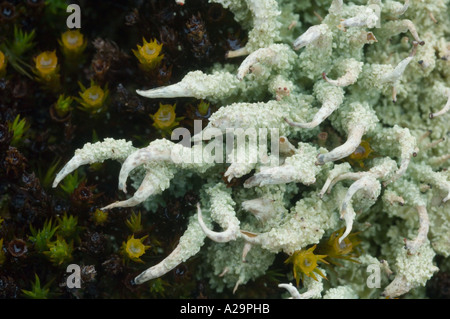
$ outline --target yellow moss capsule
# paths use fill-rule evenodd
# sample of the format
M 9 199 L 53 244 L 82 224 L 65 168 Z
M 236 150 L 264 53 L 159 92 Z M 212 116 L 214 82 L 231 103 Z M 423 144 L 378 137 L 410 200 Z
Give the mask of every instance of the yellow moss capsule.
M 364 166 L 364 161 L 372 157 L 374 152 L 374 151 L 371 147 L 369 141 L 365 140 L 363 140 L 353 153 L 349 155 L 347 159 L 349 163 L 354 167 L 357 163 L 362 169 Z
M 161 61 L 164 56 L 163 54 L 160 55 L 162 48 L 162 44 L 158 44 L 158 42 L 154 39 L 148 43 L 143 37 L 143 46 L 137 45 L 138 50 L 132 50 L 135 55 L 138 59 L 141 67 L 142 68 L 147 71 L 150 71 L 154 69 L 159 65 Z
M 172 105 L 168 104 L 161 104 L 160 102 L 160 107 L 156 113 L 150 116 L 154 122 L 153 126 L 157 129 L 161 131 L 163 135 L 170 133 L 173 128 L 179 125 L 179 121 L 185 117 L 176 117 L 175 108 L 176 110 L 176 104 Z
M 108 218 L 108 213 L 109 212 L 98 209 L 96 209 L 92 215 L 91 219 L 93 220 L 95 224 L 100 226 L 104 225 L 107 222 Z
M 357 260 L 353 259 L 359 256 L 358 247 L 357 247 L 361 242 L 357 236 L 359 232 L 355 233 L 351 233 L 339 244 L 339 240 L 342 236 L 346 228 L 342 228 L 332 233 L 328 240 L 319 244 L 317 251 L 322 254 L 328 256 L 324 259 L 335 265 L 340 266 L 342 265 L 333 259 L 340 259 L 347 260 L 352 262 L 359 263 Z
M 87 42 L 82 33 L 78 30 L 70 30 L 63 33 L 59 42 L 63 53 L 66 57 L 71 58 L 75 58 L 82 54 L 86 47 Z
M 317 281 L 317 279 L 314 273 L 318 274 L 322 277 L 326 279 L 322 272 L 317 268 L 318 262 L 328 263 L 324 258 L 328 256 L 324 255 L 315 255 L 314 252 L 316 245 L 315 245 L 307 250 L 303 249 L 295 252 L 284 262 L 287 263 L 293 263 L 293 269 L 294 277 L 298 285 L 301 278 L 305 275 L 312 278 Z
M 5 76 L 6 73 L 7 61 L 6 57 L 2 51 L 0 51 L 0 78 Z
M 60 89 L 60 80 L 58 59 L 56 55 L 56 51 L 45 51 L 40 54 L 34 58 L 35 63 L 35 67 L 33 70 L 37 77 L 36 80 L 41 83 L 45 89 L 51 91 L 55 93 Z
M 143 262 L 140 258 L 146 251 L 146 250 L 150 248 L 151 247 L 143 244 L 144 240 L 149 236 L 145 236 L 139 239 L 135 239 L 133 234 L 132 236 L 128 237 L 128 239 L 126 243 L 124 242 L 122 246 L 122 251 L 125 256 L 131 260 L 137 262 Z
M 80 97 L 75 99 L 81 104 L 80 109 L 91 114 L 96 114 L 100 113 L 106 109 L 106 101 L 109 95 L 109 91 L 106 84 L 105 90 L 103 89 L 92 81 L 91 82 L 91 86 L 88 88 L 84 87 L 80 82 L 79 84 L 81 88 L 81 92 L 79 92 Z
M 58 70 L 58 59 L 56 55 L 56 51 L 45 51 L 40 54 L 34 59 L 35 61 L 35 68 L 38 74 L 42 77 L 47 77 L 51 75 L 56 73 Z

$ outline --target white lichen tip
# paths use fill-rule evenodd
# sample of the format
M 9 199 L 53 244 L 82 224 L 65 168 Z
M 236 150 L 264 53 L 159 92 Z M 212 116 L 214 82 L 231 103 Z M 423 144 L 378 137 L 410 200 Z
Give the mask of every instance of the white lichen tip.
M 404 4 L 400 11 L 396 12 L 397 16 L 398 14 L 399 16 L 404 14 L 407 10 L 409 8 L 410 0 L 405 0 Z
M 350 186 L 344 198 L 341 208 L 341 218 L 344 219 L 346 225 L 346 229 L 342 236 L 338 239 L 340 244 L 350 233 L 352 229 L 354 219 L 356 214 L 351 203 L 351 199 L 357 191 L 362 190 L 364 191 L 366 197 L 373 199 L 377 198 L 379 194 L 381 189 L 381 184 L 374 176 L 366 175 L 359 179 Z
M 204 243 L 205 237 L 204 233 L 202 232 L 198 223 L 194 217 L 191 217 L 185 232 L 181 237 L 177 246 L 166 258 L 156 265 L 144 271 L 134 279 L 135 284 L 141 284 L 145 282 L 162 276 L 170 271 L 196 254 L 197 254 L 201 247 Z
M 113 208 L 124 207 L 133 207 L 139 205 L 152 195 L 159 192 L 159 185 L 155 184 L 155 177 L 152 172 L 148 172 L 145 176 L 141 184 L 138 189 L 133 195 L 132 197 L 126 200 L 122 201 L 117 201 L 100 209 L 103 210 L 109 210 Z
M 117 140 L 110 138 L 106 138 L 104 141 L 91 144 L 92 143 L 87 143 L 80 149 L 76 150 L 74 156 L 55 177 L 52 187 L 55 188 L 61 180 L 81 166 L 84 165 L 103 162 L 104 160 L 111 159 L 121 161 L 125 160 L 129 154 L 136 150 L 131 143 L 124 140 Z
M 318 155 L 316 165 L 323 165 L 328 162 L 339 160 L 348 156 L 354 152 L 361 143 L 363 135 L 375 129 L 376 125 L 379 121 L 379 120 L 374 111 L 367 103 L 354 102 L 352 103 L 342 110 L 335 124 L 341 123 L 341 128 L 346 131 L 348 136 L 346 142 L 327 153 Z M 345 119 L 345 122 L 341 121 Z
M 167 86 L 152 89 L 145 91 L 141 90 L 137 90 L 137 93 L 142 96 L 149 98 L 164 98 L 187 97 L 194 97 L 200 99 L 204 99 L 209 97 L 220 98 L 228 96 L 232 90 L 236 87 L 237 79 L 230 72 L 215 72 L 211 74 L 206 74 L 200 71 L 192 71 L 187 73 L 181 81 L 175 84 Z
M 315 91 L 319 101 L 322 102 L 322 105 L 318 112 L 316 113 L 311 121 L 306 123 L 297 123 L 289 120 L 285 118 L 285 121 L 291 126 L 298 127 L 306 129 L 311 129 L 316 127 L 322 123 L 326 119 L 343 103 L 344 97 L 344 92 L 341 88 L 330 85 L 326 83 L 320 83 L 315 86 Z
M 322 199 L 324 195 L 328 190 L 328 194 L 331 190 L 331 189 L 336 182 L 335 180 L 338 176 L 342 176 L 349 172 L 351 168 L 350 164 L 348 163 L 344 163 L 336 165 L 335 165 L 331 171 L 330 172 L 327 179 L 322 188 L 319 194 L 320 199 L 321 197 Z M 358 177 L 354 179 L 360 178 Z
M 386 141 L 386 134 L 388 134 L 387 139 L 392 139 L 393 136 L 395 142 L 395 146 L 399 145 L 401 153 L 400 158 L 401 161 L 400 166 L 397 171 L 393 174 L 391 178 L 383 183 L 383 186 L 387 186 L 389 184 L 394 182 L 404 175 L 411 161 L 412 157 L 417 156 L 418 149 L 416 140 L 414 136 L 412 136 L 410 130 L 407 128 L 402 128 L 396 125 L 393 128 L 387 129 L 385 134 L 383 134 L 383 140 Z
M 51 187 L 56 188 L 61 181 L 62 180 L 68 175 L 72 173 L 74 171 L 79 167 L 90 163 L 86 160 L 84 160 L 79 156 L 75 155 L 69 162 L 65 164 L 65 165 L 61 170 L 56 176 Z
M 328 162 L 335 161 L 339 160 L 348 156 L 354 152 L 360 144 L 363 136 L 366 131 L 365 126 L 360 124 L 361 125 L 354 126 L 349 128 L 347 141 L 340 146 L 327 153 L 318 155 L 316 165 L 323 165 Z
M 207 237 L 216 242 L 223 243 L 225 243 L 236 239 L 240 233 L 240 231 L 239 227 L 232 227 L 232 225 L 228 225 L 229 227 L 224 230 L 225 231 L 219 232 L 213 231 L 208 228 L 204 222 L 203 219 L 201 208 L 199 202 L 197 205 L 197 215 L 199 224 L 202 230 L 205 234 Z
M 245 47 L 241 48 L 236 50 L 228 51 L 225 56 L 227 59 L 230 58 L 234 58 L 248 55 L 251 52 Z
M 414 240 L 406 240 L 405 244 L 409 254 L 415 254 L 423 244 L 427 241 L 427 237 L 430 223 L 427 211 L 426 206 L 418 206 L 417 209 L 419 216 L 419 228 L 417 236 Z
M 136 93 L 144 97 L 151 98 L 164 98 L 187 97 L 193 97 L 193 93 L 189 89 L 189 87 L 184 83 L 181 82 L 168 86 L 160 87 L 148 90 L 136 90 Z
M 309 277 L 306 277 L 304 281 L 304 285 L 308 291 L 300 294 L 297 288 L 292 285 L 292 283 L 286 284 L 279 284 L 278 287 L 286 289 L 291 295 L 290 299 L 307 299 L 320 298 L 323 290 L 323 278 L 319 277 L 317 281 Z M 325 276 L 326 275 L 325 271 L 321 269 Z
M 305 143 L 299 143 L 298 151 L 294 155 L 287 157 L 283 165 L 271 167 L 262 167 L 260 171 L 249 178 L 244 183 L 244 188 L 259 187 L 266 185 L 285 184 L 285 183 L 296 182 L 308 185 L 315 183 L 316 179 L 315 176 L 321 170 L 315 164 L 315 158 L 317 153 L 317 149 Z
M 401 21 L 402 25 L 408 29 L 417 43 L 422 46 L 425 44 L 425 41 L 421 40 L 414 24 L 411 20 L 405 19 Z
M 398 81 L 403 74 L 405 70 L 408 65 L 412 60 L 416 53 L 418 43 L 414 41 L 413 44 L 413 48 L 409 56 L 398 63 L 398 64 L 394 69 L 393 71 L 383 76 L 380 80 L 381 83 L 389 83 L 393 85 Z M 395 96 L 394 99 L 395 101 Z
M 445 106 L 439 111 L 435 113 L 430 113 L 429 118 L 432 119 L 438 116 L 444 115 L 446 113 L 450 111 L 450 88 L 446 88 L 446 92 L 445 93 L 447 97 L 447 102 Z
M 203 220 L 202 211 L 199 203 L 197 206 L 197 217 L 200 227 L 207 237 L 216 242 L 225 243 L 237 239 L 241 234 L 239 226 L 240 222 L 236 215 L 234 208 L 235 203 L 232 198 L 230 192 L 228 191 L 223 183 L 219 183 L 206 191 L 210 195 L 211 213 L 211 219 L 219 224 L 225 230 L 221 232 L 211 231 L 206 225 Z
M 321 36 L 327 32 L 328 32 L 328 26 L 325 24 L 322 24 L 318 25 L 312 26 L 294 41 L 293 46 L 294 50 L 298 50 L 319 40 Z
M 341 21 L 340 25 L 338 25 L 338 28 L 344 31 L 349 27 L 365 27 L 372 28 L 376 27 L 378 22 L 379 22 L 379 18 L 377 14 L 373 9 L 369 7 L 365 7 L 364 10 L 355 16 Z
M 333 85 L 341 87 L 345 87 L 353 84 L 357 81 L 358 77 L 362 70 L 363 63 L 358 61 L 354 59 L 350 59 L 346 61 L 345 60 L 346 69 L 345 74 L 338 78 L 339 79 L 333 80 L 328 78 L 325 72 L 322 73 L 322 76 L 325 81 Z
M 158 142 L 153 142 L 147 147 L 136 151 L 128 157 L 122 165 L 119 175 L 119 184 L 118 188 L 125 193 L 127 192 L 126 187 L 126 182 L 128 178 L 130 172 L 137 167 L 144 164 L 148 162 L 152 162 L 171 161 L 171 148 L 169 147 L 171 142 L 167 143 L 166 147 L 161 147 Z
M 276 53 L 273 49 L 269 48 L 261 48 L 253 52 L 245 58 L 238 69 L 237 76 L 238 80 L 242 81 L 245 76 L 245 75 L 249 73 L 253 65 L 257 63 L 270 63 L 270 60 L 274 59 L 276 55 Z
M 302 299 L 300 294 L 297 288 L 292 285 L 292 283 L 288 283 L 290 284 L 279 284 L 278 286 L 279 288 L 283 288 L 287 290 L 290 294 L 291 295 L 290 299 Z

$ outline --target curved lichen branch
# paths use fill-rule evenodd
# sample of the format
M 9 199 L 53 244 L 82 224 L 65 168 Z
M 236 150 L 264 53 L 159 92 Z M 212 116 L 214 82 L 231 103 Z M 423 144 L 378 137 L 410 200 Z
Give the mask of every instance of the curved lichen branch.
M 303 293 L 300 293 L 297 288 L 292 285 L 292 283 L 286 284 L 279 284 L 278 287 L 286 289 L 290 293 L 291 297 L 288 299 L 307 299 L 320 298 L 323 290 L 323 278 L 318 276 L 318 280 L 315 280 L 307 276 L 304 281 L 304 285 L 307 289 L 307 291 Z M 325 275 L 327 275 L 325 271 L 321 270 Z
M 389 128 L 381 130 L 375 137 L 377 144 L 382 145 L 381 147 L 385 148 L 385 152 L 389 154 L 395 149 L 400 148 L 400 165 L 397 171 L 392 176 L 389 180 L 385 181 L 383 185 L 386 186 L 389 184 L 394 182 L 404 175 L 413 157 L 417 156 L 418 150 L 416 138 L 413 136 L 408 128 L 402 128 L 396 124 L 393 128 Z
M 191 217 L 187 228 L 182 237 L 181 237 L 177 246 L 172 253 L 159 263 L 143 272 L 134 279 L 135 284 L 141 284 L 149 280 L 160 277 L 172 270 L 180 264 L 184 262 L 191 257 L 197 254 L 204 242 L 205 236 L 200 227 L 195 217 Z
M 425 44 L 425 41 L 421 40 L 414 24 L 411 20 L 406 19 L 401 22 L 410 32 L 417 43 L 422 46 Z
M 391 0 L 387 0 L 383 7 L 383 11 L 386 10 L 386 13 L 390 16 L 396 17 L 396 18 L 404 14 L 407 10 L 409 8 L 410 2 L 409 0 L 405 0 L 403 4 L 402 4 L 398 1 Z
M 406 240 L 406 248 L 410 254 L 415 254 L 422 245 L 426 242 L 430 224 L 426 206 L 418 206 L 417 209 L 419 217 L 419 228 L 417 237 L 413 240 Z
M 385 191 L 383 198 L 391 205 L 392 205 L 395 203 L 399 203 L 400 206 L 404 206 L 405 202 L 404 198 L 391 191 Z
M 211 210 L 211 218 L 219 224 L 225 230 L 221 232 L 212 231 L 204 223 L 200 204 L 197 204 L 197 216 L 200 227 L 207 237 L 216 242 L 225 243 L 237 239 L 240 235 L 240 222 L 236 215 L 233 205 L 235 204 L 231 197 L 230 192 L 225 188 L 224 184 L 220 183 L 215 186 L 207 190 L 207 192 L 210 196 Z
M 341 21 L 340 25 L 338 25 L 338 28 L 344 31 L 349 27 L 363 27 L 374 28 L 377 24 L 379 21 L 379 17 L 375 11 L 371 8 L 369 7 L 365 7 L 364 9 L 355 16 Z
M 100 209 L 104 210 L 108 210 L 113 208 L 124 207 L 133 207 L 143 203 L 146 199 L 155 194 L 161 193 L 161 192 L 169 187 L 170 183 L 174 173 L 172 169 L 168 167 L 160 165 L 154 165 L 151 169 L 147 170 L 147 172 L 139 187 L 133 195 L 132 197 L 126 200 L 113 203 Z
M 366 103 L 355 102 L 350 104 L 347 108 L 345 108 L 333 123 L 340 126 L 348 135 L 347 140 L 344 144 L 327 153 L 318 155 L 316 165 L 323 165 L 328 162 L 335 161 L 346 157 L 353 153 L 361 143 L 362 136 L 375 128 L 377 122 L 379 121 L 373 109 Z
M 221 232 L 218 232 L 210 230 L 206 225 L 203 220 L 200 204 L 197 204 L 197 215 L 199 224 L 203 232 L 204 232 L 207 237 L 216 242 L 223 243 L 228 242 L 237 238 L 240 233 L 239 229 L 239 225 L 237 228 L 232 225 L 229 224 L 225 226 L 225 230 Z
M 319 82 L 319 83 L 315 85 L 314 91 L 318 99 L 322 104 L 322 106 L 310 122 L 306 123 L 298 123 L 285 119 L 285 120 L 289 125 L 306 129 L 311 129 L 318 126 L 336 110 L 342 103 L 344 99 L 344 93 L 343 89 L 334 86 L 323 82 Z
M 380 82 L 383 83 L 388 83 L 394 85 L 400 79 L 409 63 L 411 62 L 415 55 L 417 50 L 417 47 L 418 43 L 414 41 L 413 44 L 413 48 L 409 56 L 399 62 L 392 72 L 386 74 L 381 78 Z
M 355 181 L 348 189 L 341 206 L 341 218 L 345 220 L 346 226 L 346 230 L 339 240 L 340 243 L 351 231 L 354 219 L 356 215 L 351 202 L 352 198 L 356 192 L 360 190 L 364 191 L 365 196 L 373 200 L 374 200 L 378 197 L 381 190 L 381 185 L 378 179 L 385 179 L 389 177 L 396 167 L 396 162 L 388 158 L 385 158 L 376 160 L 376 165 L 366 172 L 348 172 L 349 167 L 342 164 L 337 166 L 330 172 L 330 176 L 325 183 L 319 195 L 321 198 L 326 191 L 330 192 L 331 188 L 338 182 L 342 180 L 350 179 Z
M 329 30 L 328 26 L 325 24 L 321 24 L 319 25 L 311 26 L 310 28 L 301 35 L 294 41 L 293 46 L 294 50 L 298 50 L 304 47 L 314 43 L 320 39 L 322 35 L 326 34 Z
M 118 188 L 125 193 L 127 192 L 126 187 L 126 182 L 128 178 L 130 172 L 137 167 L 144 164 L 148 162 L 171 162 L 171 147 L 168 146 L 173 142 L 167 141 L 166 145 L 161 145 L 164 143 L 160 143 L 152 142 L 148 147 L 140 149 L 129 155 L 122 165 L 119 175 L 119 184 Z
M 396 15 L 400 15 L 399 16 L 404 14 L 407 10 L 409 8 L 410 0 L 405 0 L 404 3 L 403 7 L 399 11 L 395 12 Z
M 52 186 L 55 188 L 59 183 L 63 179 L 79 167 L 83 165 L 103 162 L 105 160 L 110 159 L 117 160 L 121 162 L 125 160 L 130 154 L 136 150 L 131 143 L 124 140 L 117 140 L 110 138 L 106 138 L 103 142 L 99 142 L 92 144 L 87 142 L 82 148 L 75 151 L 75 155 L 73 157 L 56 176 Z
M 352 229 L 354 219 L 356 214 L 351 203 L 351 199 L 356 192 L 360 190 L 364 191 L 366 197 L 373 199 L 377 198 L 379 196 L 381 189 L 381 184 L 374 176 L 366 175 L 359 179 L 350 186 L 344 198 L 341 208 L 341 218 L 344 219 L 346 225 L 346 229 L 342 236 L 338 239 L 340 244 L 350 233 Z
M 153 174 L 160 175 L 159 171 L 166 173 L 166 176 L 171 174 L 171 169 L 174 167 L 179 167 L 184 168 L 185 166 L 194 169 L 198 168 L 200 169 L 210 167 L 214 162 L 214 157 L 210 154 L 206 154 L 201 158 L 205 161 L 198 163 L 193 163 L 193 158 L 198 157 L 200 152 L 203 154 L 202 144 L 195 145 L 192 147 L 186 147 L 181 144 L 176 144 L 166 139 L 159 139 L 151 142 L 147 147 L 140 149 L 129 155 L 122 165 L 119 175 L 119 180 L 118 187 L 126 193 L 126 182 L 131 171 L 144 164 L 146 170 L 153 170 Z M 160 163 L 160 166 L 147 166 L 150 165 L 156 165 Z
M 332 179 L 329 177 L 322 188 L 319 194 L 320 197 L 322 198 L 325 193 L 331 194 L 330 193 L 331 191 L 335 184 L 336 184 L 340 181 L 345 180 L 353 180 L 355 181 L 361 178 L 366 175 L 363 171 L 363 173 L 359 172 L 347 172 L 333 177 Z
M 322 198 L 323 196 L 327 191 L 327 190 L 331 190 L 331 186 L 332 182 L 334 186 L 335 182 L 334 184 L 333 182 L 337 177 L 349 172 L 351 168 L 350 164 L 348 163 L 343 163 L 341 164 L 335 165 L 331 171 L 329 173 L 328 177 L 321 190 L 318 197 Z
M 279 284 L 278 286 L 279 288 L 283 288 L 287 290 L 290 294 L 292 296 L 288 299 L 305 299 L 301 297 L 301 295 L 296 287 L 291 283 L 288 284 Z
M 410 291 L 413 288 L 404 275 L 396 275 L 393 281 L 387 286 L 381 296 L 385 296 L 391 298 L 395 298 L 399 296 L 403 295 Z
M 383 24 L 382 27 L 382 31 L 389 38 L 401 33 L 406 33 L 404 32 L 410 31 L 410 32 L 414 39 L 419 45 L 423 46 L 426 43 L 419 36 L 416 28 L 414 24 L 411 20 L 405 19 L 401 20 L 397 20 L 389 21 Z
M 339 79 L 333 80 L 328 78 L 325 72 L 322 73 L 322 76 L 325 81 L 333 85 L 341 87 L 345 87 L 353 84 L 357 81 L 358 77 L 362 70 L 363 63 L 352 58 L 342 62 L 344 65 L 345 70 L 345 74 L 338 78 Z
M 276 0 L 245 0 L 248 9 L 251 13 L 253 22 L 252 28 L 248 33 L 248 42 L 244 47 L 234 51 L 229 51 L 225 57 L 230 58 L 246 55 L 262 47 L 266 47 L 279 39 L 279 36 L 281 24 L 278 20 L 278 18 L 281 13 L 278 9 L 278 4 Z M 224 7 L 226 7 L 231 3 L 228 1 L 220 1 Z M 215 0 L 215 2 L 220 2 Z
M 430 113 L 429 118 L 432 119 L 438 116 L 444 115 L 446 113 L 450 111 L 450 88 L 446 88 L 445 93 L 445 94 L 447 97 L 447 102 L 443 108 L 439 111 L 435 113 Z
M 295 154 L 286 158 L 284 163 L 282 165 L 273 167 L 262 167 L 260 172 L 249 178 L 244 183 L 244 188 L 259 187 L 266 185 L 283 184 L 292 182 L 296 182 L 308 185 L 313 184 L 316 180 L 315 176 L 319 173 L 320 169 L 315 164 L 315 160 L 317 152 L 317 148 L 305 143 L 299 143 L 298 148 Z
M 417 287 L 422 286 L 432 277 L 435 272 L 439 270 L 433 263 L 433 259 L 435 255 L 434 251 L 428 243 L 427 243 L 420 246 L 415 254 L 410 254 L 404 249 L 400 248 L 396 260 L 396 275 L 394 279 L 385 289 L 382 295 L 391 298 L 395 298 L 404 294 Z
M 335 161 L 339 160 L 348 156 L 354 152 L 360 144 L 363 136 L 366 132 L 366 127 L 361 124 L 349 128 L 348 133 L 347 141 L 340 146 L 327 153 L 318 155 L 316 165 L 323 165 L 328 162 Z
M 135 91 L 140 95 L 149 98 L 164 98 L 187 97 L 194 97 L 198 99 L 214 98 L 218 99 L 229 96 L 236 87 L 237 83 L 237 79 L 230 72 L 215 72 L 212 74 L 206 74 L 200 71 L 193 71 L 186 74 L 184 78 L 179 82 L 168 86 L 160 87 L 144 91 L 140 90 Z
M 269 63 L 270 65 L 270 61 L 276 57 L 276 53 L 273 49 L 269 48 L 261 48 L 253 52 L 245 58 L 238 69 L 237 76 L 238 80 L 243 80 L 243 79 L 247 73 L 248 74 L 253 65 L 257 63 Z
M 447 162 L 449 159 L 450 161 L 450 154 L 446 154 L 441 156 L 435 157 L 431 157 L 428 161 L 429 165 L 434 166 L 440 166 Z
M 362 178 L 366 176 L 371 176 L 377 179 L 385 179 L 391 176 L 396 166 L 395 162 L 389 158 L 384 158 L 375 160 L 376 165 L 368 171 L 358 172 L 350 172 L 350 165 L 347 163 L 337 165 L 330 171 L 329 176 L 326 181 L 319 195 L 322 198 L 325 193 L 330 193 L 334 185 L 338 182 L 344 180 L 357 180 Z
M 257 68 L 258 63 L 264 64 L 272 69 L 288 69 L 292 67 L 291 63 L 289 61 L 293 62 L 295 60 L 296 56 L 292 49 L 288 46 L 284 44 L 272 44 L 267 47 L 262 48 L 258 49 L 245 58 L 239 67 L 237 73 L 237 79 L 242 81 L 245 76 L 253 69 Z M 256 71 L 255 74 L 259 74 Z

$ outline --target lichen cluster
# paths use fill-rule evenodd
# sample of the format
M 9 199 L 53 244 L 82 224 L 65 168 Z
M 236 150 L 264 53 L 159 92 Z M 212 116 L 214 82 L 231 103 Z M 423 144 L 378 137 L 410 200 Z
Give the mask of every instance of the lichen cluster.
M 447 1 L 385 1 L 350 3 L 334 0 L 319 22 L 308 16 L 316 9 L 311 2 L 274 1 L 217 1 L 235 13 L 235 19 L 250 29 L 248 44 L 238 51 L 229 51 L 228 58 L 246 56 L 239 68 L 229 65 L 217 65 L 209 72 L 189 72 L 180 83 L 137 93 L 149 98 L 191 97 L 211 100 L 223 106 L 210 117 L 207 128 L 219 129 L 224 134 L 229 128 L 277 128 L 282 136 L 292 141 L 290 152 L 279 154 L 279 166 L 248 162 L 248 158 L 232 157 L 229 167 L 204 161 L 194 164 L 185 164 L 190 156 L 198 152 L 199 144 L 187 149 L 168 140 L 155 140 L 146 148 L 124 154 L 118 185 L 124 192 L 128 173 L 142 164 L 147 172 L 138 190 L 130 199 L 110 205 L 106 208 L 134 206 L 177 183 L 174 173 L 179 170 L 200 174 L 204 179 L 197 216 L 192 217 L 177 247 L 165 260 L 135 278 L 137 284 L 162 276 L 175 266 L 200 252 L 207 262 L 203 275 L 210 277 L 210 284 L 220 290 L 242 285 L 264 274 L 277 254 L 289 254 L 288 261 L 294 263 L 294 275 L 298 283 L 301 270 L 317 282 L 323 280 L 312 275 L 314 271 L 324 277 L 315 259 L 324 262 L 327 255 L 314 255 L 315 246 L 340 227 L 344 221 L 345 231 L 340 233 L 338 244 L 344 243 L 353 228 L 360 231 L 363 254 L 358 261 L 343 261 L 346 266 L 336 267 L 329 283 L 317 285 L 309 279 L 302 282 L 306 292 L 300 293 L 290 285 L 282 285 L 296 298 L 328 296 L 356 296 L 364 298 L 382 295 L 391 298 L 401 296 L 425 284 L 438 269 L 432 261 L 436 253 L 447 257 L 450 253 L 448 232 L 450 220 L 448 205 L 450 182 L 445 168 L 448 160 L 448 142 L 435 142 L 449 134 L 444 105 L 449 97 Z M 384 260 L 383 290 L 369 289 L 361 278 L 356 279 L 355 273 L 370 264 L 381 267 Z M 88 150 L 84 147 L 58 175 L 55 183 L 82 164 L 90 163 Z M 360 150 L 369 147 L 363 139 L 371 141 L 370 148 L 376 152 L 375 158 L 366 158 L 364 165 L 349 165 Z M 313 138 L 322 131 L 337 136 L 339 142 L 320 147 Z M 103 150 L 101 160 L 111 157 L 111 142 L 105 141 L 88 147 Z M 219 172 L 222 168 L 227 181 L 247 177 L 242 187 L 227 188 Z M 215 221 L 224 231 L 210 230 Z M 308 187 L 292 187 L 293 182 Z M 352 183 L 338 183 L 343 180 L 352 180 Z M 174 161 L 174 154 L 183 161 Z M 299 20 L 299 14 L 308 17 Z M 239 153 L 235 148 L 230 154 Z
M 209 289 L 236 294 L 246 286 L 264 279 L 264 285 L 272 285 L 278 296 L 297 298 L 425 298 L 425 284 L 439 271 L 448 271 L 450 251 L 450 190 L 448 126 L 450 103 L 450 22 L 448 18 L 449 0 L 407 0 L 403 1 L 359 0 L 351 2 L 339 0 L 209 0 L 234 13 L 235 22 L 248 32 L 247 44 L 227 52 L 226 58 L 205 69 L 189 71 L 176 83 L 137 90 L 137 94 L 160 103 L 160 109 L 150 117 L 163 136 L 138 149 L 125 139 L 111 138 L 83 145 L 55 176 L 53 188 L 71 178 L 80 166 L 112 159 L 121 163 L 117 187 L 126 195 L 102 208 L 93 218 L 94 223 L 102 223 L 104 211 L 110 216 L 124 208 L 137 206 L 150 220 L 169 201 L 193 192 L 200 198 L 197 207 L 185 207 L 187 223 L 184 233 L 162 260 L 146 263 L 149 268 L 134 278 L 133 283 L 139 286 L 149 281 L 153 285 L 181 265 L 194 259 L 201 264 L 196 266 L 195 278 L 208 281 Z M 179 122 L 174 106 L 182 98 L 194 99 L 198 108 L 206 101 L 217 106 L 194 137 L 190 147 L 169 138 L 176 125 L 186 125 L 186 121 Z M 253 143 L 250 137 L 228 149 L 225 144 L 231 130 L 276 130 L 279 135 L 268 138 L 279 145 L 278 152 L 271 153 L 270 143 Z M 152 233 L 135 235 L 134 231 L 122 245 L 122 255 L 139 262 L 146 251 L 158 247 L 157 243 L 144 242 Z M 145 73 L 160 63 L 158 43 L 144 41 L 135 53 Z M 190 43 L 210 43 L 201 25 L 195 35 L 188 37 Z M 194 50 L 193 55 L 210 56 L 204 45 Z M 193 16 L 186 25 L 189 30 L 197 26 L 197 18 Z M 218 146 L 228 150 L 221 155 L 210 151 Z M 133 123 L 122 122 L 122 130 L 132 129 Z M 155 56 L 157 62 L 147 62 L 144 55 Z M 44 245 L 56 253 L 59 245 Z M 134 216 L 126 225 L 140 224 Z M 188 0 L 175 2 L 188 8 Z M 369 269 L 378 269 L 373 278 Z M 260 154 L 257 162 L 250 154 Z M 214 131 L 215 136 L 202 136 Z

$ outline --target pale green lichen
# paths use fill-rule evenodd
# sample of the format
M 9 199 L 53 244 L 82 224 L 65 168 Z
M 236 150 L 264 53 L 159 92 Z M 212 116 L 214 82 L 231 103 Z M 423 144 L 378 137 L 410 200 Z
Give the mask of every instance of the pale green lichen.
M 440 263 L 444 269 L 450 255 L 449 233 L 450 229 L 450 190 L 448 122 L 450 103 L 450 57 L 448 0 L 398 1 L 356 0 L 352 2 L 337 0 L 294 1 L 290 0 L 212 0 L 233 12 L 235 20 L 248 30 L 248 43 L 240 50 L 229 52 L 230 63 L 216 63 L 208 70 L 188 72 L 180 83 L 137 93 L 150 98 L 193 97 L 212 101 L 221 107 L 210 118 L 204 132 L 214 127 L 223 135 L 230 129 L 276 129 L 286 146 L 281 153 L 267 153 L 265 162 L 252 162 L 248 154 L 238 155 L 240 150 L 248 148 L 252 152 L 267 151 L 265 146 L 251 144 L 247 138 L 245 146 L 232 146 L 224 157 L 229 163 L 218 163 L 211 154 L 203 152 L 203 147 L 212 145 L 213 141 L 203 141 L 188 149 L 165 139 L 153 141 L 147 148 L 138 151 L 128 142 L 110 139 L 83 147 L 58 175 L 54 185 L 80 165 L 111 159 L 123 162 L 119 185 L 124 190 L 129 172 L 137 193 L 128 201 L 116 203 L 108 208 L 142 203 L 154 209 L 162 191 L 181 197 L 184 190 L 196 190 L 189 182 L 194 174 L 203 179 L 205 183 L 197 187 L 201 200 L 198 212 L 192 210 L 186 232 L 175 251 L 135 279 L 139 283 L 163 275 L 178 264 L 197 254 L 204 262 L 196 276 L 208 279 L 212 288 L 221 291 L 236 288 L 265 274 L 278 254 L 288 255 L 327 239 L 330 234 L 346 225 L 346 236 L 351 230 L 360 232 L 363 254 L 356 263 L 344 261 L 342 265 L 327 272 L 327 280 L 306 278 L 302 292 L 290 284 L 281 284 L 293 298 L 379 298 L 383 292 L 386 297 L 425 297 L 423 287 L 438 269 L 434 260 L 436 253 L 448 259 Z M 363 169 L 341 162 L 357 150 L 363 140 L 369 143 L 375 158 L 368 158 Z M 368 286 L 369 266 L 380 269 L 380 287 Z M 223 177 L 229 182 L 250 175 L 241 187 L 226 188 Z M 232 63 L 235 56 L 247 56 L 240 66 Z M 196 156 L 204 161 L 191 161 Z

